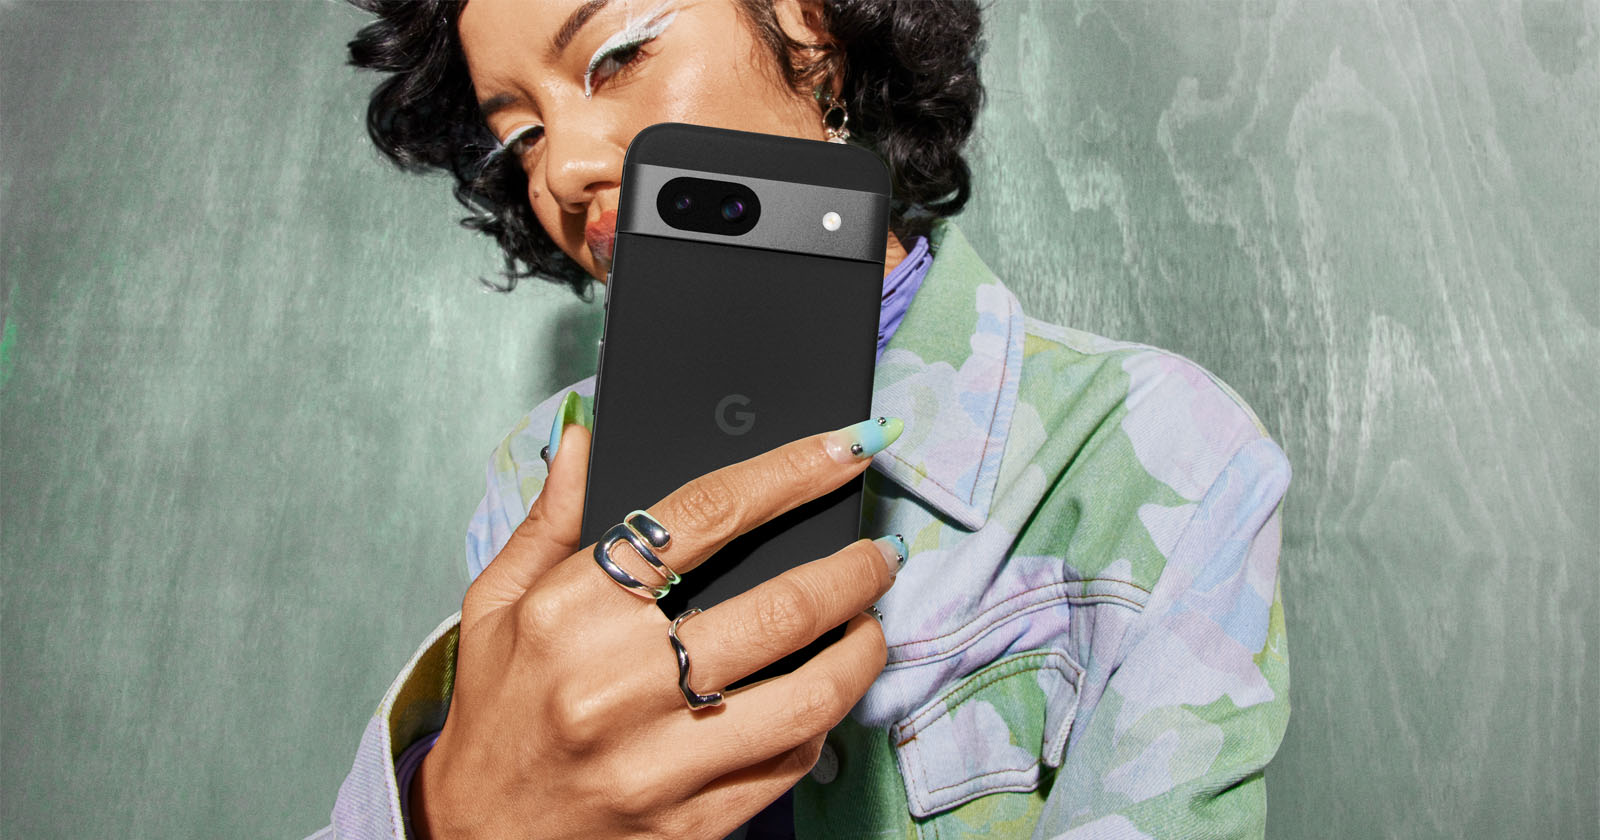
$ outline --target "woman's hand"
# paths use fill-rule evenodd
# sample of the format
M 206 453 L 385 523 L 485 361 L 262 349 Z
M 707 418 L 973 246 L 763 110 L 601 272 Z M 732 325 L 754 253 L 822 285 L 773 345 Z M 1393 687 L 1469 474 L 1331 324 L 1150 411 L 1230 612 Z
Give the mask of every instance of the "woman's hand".
M 615 837 L 722 838 L 783 793 L 814 765 L 827 733 L 863 695 L 887 661 L 881 626 L 863 611 L 887 591 L 902 559 L 893 540 L 859 541 L 836 553 L 786 572 L 683 623 L 678 635 L 693 658 L 692 689 L 703 694 L 717 691 L 846 622 L 845 635 L 794 672 L 728 693 L 724 706 L 691 712 L 679 690 L 676 660 L 667 639 L 668 620 L 654 603 L 625 591 L 607 576 L 578 542 L 590 438 L 586 428 L 566 426 L 546 485 L 523 523 L 465 594 L 452 704 L 443 731 L 414 781 L 411 801 L 413 828 L 420 837 L 610 838 Z M 803 439 L 694 480 L 647 509 L 671 533 L 671 545 L 655 552 L 666 565 L 684 575 L 739 535 L 858 476 L 900 427 L 870 422 Z M 654 583 L 662 579 L 623 541 L 612 554 L 637 580 Z

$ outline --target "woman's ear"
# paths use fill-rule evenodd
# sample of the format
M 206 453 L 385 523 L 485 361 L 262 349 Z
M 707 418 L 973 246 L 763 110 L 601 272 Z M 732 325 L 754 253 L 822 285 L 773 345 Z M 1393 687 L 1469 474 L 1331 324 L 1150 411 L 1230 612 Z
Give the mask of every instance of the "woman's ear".
M 794 40 L 806 45 L 831 45 L 834 40 L 826 27 L 823 0 L 774 0 L 773 9 L 777 20 L 786 35 Z M 843 81 L 842 73 L 832 73 L 826 84 L 833 95 L 838 96 Z
M 774 11 L 782 28 L 791 38 L 806 43 L 824 43 L 830 40 L 824 22 L 824 14 L 821 0 L 773 0 Z

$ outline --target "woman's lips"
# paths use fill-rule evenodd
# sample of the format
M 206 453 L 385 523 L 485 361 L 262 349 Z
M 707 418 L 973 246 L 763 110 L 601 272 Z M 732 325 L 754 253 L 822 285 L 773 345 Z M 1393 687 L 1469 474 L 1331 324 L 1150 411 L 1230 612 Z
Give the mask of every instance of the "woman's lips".
M 606 210 L 594 221 L 588 223 L 585 228 L 585 240 L 592 253 L 598 261 L 611 262 L 614 241 L 617 212 L 613 210 Z

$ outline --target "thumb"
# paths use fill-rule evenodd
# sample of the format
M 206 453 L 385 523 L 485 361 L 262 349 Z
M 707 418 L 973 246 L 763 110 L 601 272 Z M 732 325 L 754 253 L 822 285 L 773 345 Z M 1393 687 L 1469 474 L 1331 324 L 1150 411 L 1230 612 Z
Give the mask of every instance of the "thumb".
M 569 392 L 557 412 L 552 426 L 550 451 L 556 453 L 548 461 L 550 468 L 544 485 L 525 518 L 514 531 L 506 545 L 484 570 L 473 585 L 487 608 L 516 601 L 546 571 L 578 550 L 587 478 L 588 458 L 591 436 L 582 402 L 576 392 Z

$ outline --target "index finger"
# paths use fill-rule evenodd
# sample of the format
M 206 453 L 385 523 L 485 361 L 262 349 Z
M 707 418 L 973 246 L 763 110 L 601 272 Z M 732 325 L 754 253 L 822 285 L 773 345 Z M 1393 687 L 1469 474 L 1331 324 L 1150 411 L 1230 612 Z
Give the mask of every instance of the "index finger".
M 874 456 L 896 440 L 904 427 L 898 418 L 879 418 L 866 420 L 841 429 L 796 440 L 755 457 L 722 468 L 692 480 L 646 510 L 667 528 L 672 540 L 668 546 L 655 552 L 668 567 L 681 574 L 692 570 L 733 539 L 798 506 L 834 490 L 861 473 Z

